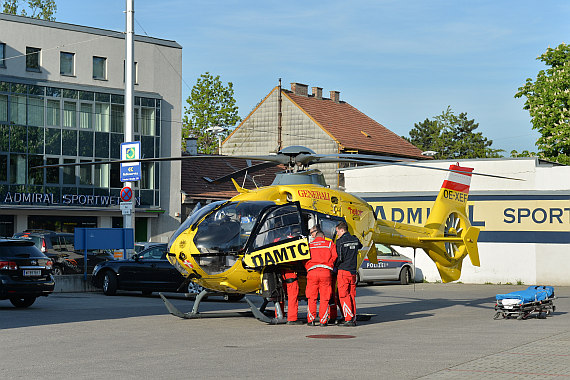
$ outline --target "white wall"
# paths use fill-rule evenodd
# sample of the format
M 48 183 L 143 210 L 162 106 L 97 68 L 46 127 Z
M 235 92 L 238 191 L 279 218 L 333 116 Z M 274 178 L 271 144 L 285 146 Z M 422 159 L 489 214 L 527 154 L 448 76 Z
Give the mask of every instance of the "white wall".
M 481 234 L 478 242 L 481 267 L 473 267 L 467 257 L 464 261 L 460 281 L 467 283 L 512 283 L 560 285 L 570 285 L 570 194 L 570 167 L 553 165 L 530 158 L 514 159 L 461 160 L 460 165 L 475 168 L 475 172 L 519 178 L 525 181 L 519 181 L 473 176 L 468 204 L 472 210 L 472 219 L 480 224 Z M 425 214 L 435 198 L 443 181 L 448 175 L 444 172 L 398 166 L 375 166 L 343 170 L 347 191 L 366 199 L 376 208 L 381 207 L 387 219 L 391 219 L 393 207 L 407 208 L 421 208 Z M 418 274 L 430 282 L 441 281 L 435 265 L 422 250 L 416 252 L 416 264 L 419 269 Z M 453 161 L 433 161 L 419 165 L 447 168 Z M 413 258 L 413 248 L 398 248 L 401 253 Z M 534 218 L 531 213 L 538 210 Z M 529 209 L 531 216 L 525 216 Z

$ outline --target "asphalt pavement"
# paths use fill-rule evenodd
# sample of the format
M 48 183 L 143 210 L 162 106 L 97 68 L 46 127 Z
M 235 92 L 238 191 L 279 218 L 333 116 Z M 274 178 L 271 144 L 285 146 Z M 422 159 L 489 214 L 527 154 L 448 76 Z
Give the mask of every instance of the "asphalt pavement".
M 354 327 L 318 327 L 264 324 L 251 317 L 213 318 L 186 320 L 169 315 L 158 295 L 146 297 L 136 293 L 121 292 L 113 298 L 99 293 L 61 293 L 39 299 L 30 309 L 16 309 L 7 301 L 0 301 L 0 377 L 7 379 L 166 379 L 191 378 L 204 379 L 269 377 L 290 379 L 313 378 L 464 379 L 499 378 L 504 379 L 570 377 L 570 287 L 555 287 L 557 312 L 545 319 L 493 319 L 495 294 L 525 289 L 525 285 L 481 285 L 420 283 L 415 285 L 378 285 L 357 287 L 358 313 L 374 314 L 371 319 Z M 200 312 L 231 311 L 247 311 L 246 302 L 228 303 L 215 297 L 202 303 Z M 167 294 L 174 305 L 183 311 L 191 311 L 192 301 L 179 294 Z M 305 316 L 306 302 L 300 302 L 300 315 Z M 259 304 L 260 298 L 252 298 Z

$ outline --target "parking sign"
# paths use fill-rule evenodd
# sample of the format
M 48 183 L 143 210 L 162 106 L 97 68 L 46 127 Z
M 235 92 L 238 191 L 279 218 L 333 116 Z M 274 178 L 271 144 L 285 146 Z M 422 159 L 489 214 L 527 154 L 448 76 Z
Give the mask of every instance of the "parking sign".
M 130 163 L 121 163 L 120 182 L 128 182 L 139 181 L 141 178 L 140 162 L 136 162 Z M 133 160 L 140 159 L 140 155 L 141 145 L 140 140 L 136 142 L 129 142 L 121 144 L 121 160 Z

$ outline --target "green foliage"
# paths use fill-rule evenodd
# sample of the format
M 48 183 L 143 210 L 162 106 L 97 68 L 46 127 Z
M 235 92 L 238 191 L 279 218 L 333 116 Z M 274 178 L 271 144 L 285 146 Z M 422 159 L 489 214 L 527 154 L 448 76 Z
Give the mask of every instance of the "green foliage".
M 18 15 L 19 8 L 20 10 L 21 8 L 20 15 L 33 18 L 46 20 L 55 21 L 55 15 L 57 8 L 55 0 L 4 0 L 3 5 L 3 13 Z M 25 3 L 21 7 L 20 3 Z
M 198 151 L 201 153 L 210 154 L 217 153 L 218 143 L 218 136 L 210 132 L 206 132 L 207 128 L 219 126 L 220 127 L 231 128 L 242 119 L 238 115 L 238 110 L 234 96 L 233 84 L 229 81 L 226 87 L 222 83 L 219 76 L 214 77 L 208 72 L 200 76 L 192 89 L 191 94 L 187 100 L 187 104 L 183 118 L 182 135 L 183 138 L 192 135 L 198 138 Z M 226 131 L 220 134 L 223 140 L 231 131 Z
M 513 158 L 520 157 L 538 157 L 537 153 L 533 152 L 529 152 L 528 150 L 524 150 L 521 152 L 516 151 L 518 150 L 512 150 L 510 153 L 511 157 L 515 157 Z
M 479 124 L 475 123 L 474 119 L 468 121 L 466 113 L 454 114 L 449 105 L 448 108 L 440 115 L 436 116 L 431 120 L 427 118 L 422 122 L 414 124 L 414 128 L 409 132 L 410 138 L 404 137 L 407 140 L 423 151 L 436 151 L 436 159 L 484 158 L 495 157 L 502 157 L 499 153 L 504 150 L 490 148 L 493 142 L 484 137 L 481 132 L 473 132 L 478 128 Z
M 530 78 L 526 79 L 525 85 L 519 88 L 514 98 L 527 97 L 523 108 L 528 110 L 531 117 L 532 128 L 538 131 L 541 135 L 535 144 L 539 150 L 539 157 L 565 164 L 570 164 L 570 46 L 563 43 L 553 49 L 549 47 L 545 53 L 536 58 L 550 67 L 545 70 L 540 70 L 534 82 Z

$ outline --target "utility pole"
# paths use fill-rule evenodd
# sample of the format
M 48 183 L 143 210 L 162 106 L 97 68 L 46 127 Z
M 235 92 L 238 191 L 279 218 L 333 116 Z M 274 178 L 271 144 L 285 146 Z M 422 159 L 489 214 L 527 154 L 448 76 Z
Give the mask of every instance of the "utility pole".
M 125 131 L 124 138 L 124 142 L 134 142 L 134 52 L 134 0 L 126 0 L 126 44 L 125 67 L 125 85 L 124 108 Z M 136 198 L 134 195 L 131 200 L 132 204 L 131 213 L 123 215 L 123 227 L 135 229 L 135 212 Z M 125 182 L 124 186 L 132 188 L 133 195 L 135 193 L 134 188 L 135 182 Z

